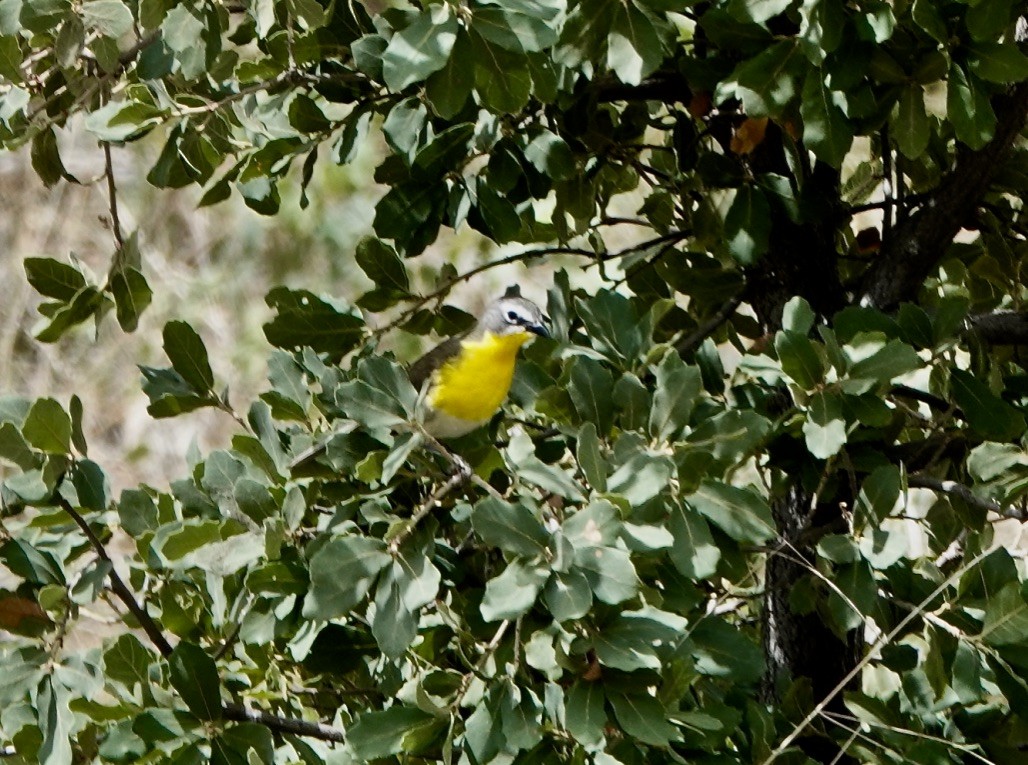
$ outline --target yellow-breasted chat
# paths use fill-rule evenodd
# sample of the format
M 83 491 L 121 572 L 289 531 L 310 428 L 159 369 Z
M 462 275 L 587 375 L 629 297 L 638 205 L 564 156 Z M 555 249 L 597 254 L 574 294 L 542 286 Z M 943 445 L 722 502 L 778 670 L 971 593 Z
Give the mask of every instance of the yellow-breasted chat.
M 435 438 L 447 439 L 462 436 L 487 423 L 503 403 L 510 389 L 519 349 L 535 336 L 547 336 L 543 313 L 535 303 L 509 291 L 507 295 L 497 299 L 486 308 L 473 328 L 464 335 L 449 338 L 417 360 L 409 367 L 409 377 L 415 388 L 421 390 L 427 384 L 423 425 L 426 431 Z

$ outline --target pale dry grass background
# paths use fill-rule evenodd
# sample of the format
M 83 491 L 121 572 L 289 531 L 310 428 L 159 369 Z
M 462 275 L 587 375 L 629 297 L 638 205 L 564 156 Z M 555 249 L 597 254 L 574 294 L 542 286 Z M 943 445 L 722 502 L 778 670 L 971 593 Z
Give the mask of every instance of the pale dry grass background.
M 375 202 L 383 192 L 371 179 L 380 149 L 373 141 L 351 166 L 334 167 L 325 147 L 310 190 L 311 207 L 299 209 L 297 183 L 284 183 L 281 213 L 267 218 L 250 211 L 237 196 L 211 208 L 197 208 L 198 189 L 156 190 L 144 180 L 162 145 L 159 134 L 113 151 L 122 229 L 139 231 L 145 273 L 155 296 L 134 334 L 122 333 L 112 313 L 100 325 L 84 324 L 53 345 L 41 344 L 31 336 L 41 319 L 37 309 L 41 298 L 26 282 L 23 265 L 25 257 L 44 256 L 67 260 L 73 254 L 103 282 L 114 248 L 101 150 L 88 134 L 73 128 L 59 135 L 65 167 L 83 184 L 64 183 L 47 190 L 32 170 L 27 150 L 0 155 L 0 286 L 0 395 L 55 398 L 65 405 L 74 392 L 83 400 L 90 456 L 106 468 L 116 491 L 145 482 L 160 488 L 186 471 L 185 453 L 194 440 L 203 453 L 226 446 L 237 427 L 227 414 L 206 409 L 167 421 L 149 417 L 136 365 L 168 366 L 161 347 L 161 331 L 167 320 L 189 321 L 205 340 L 219 386 L 228 384 L 233 405 L 241 414 L 265 385 L 266 358 L 270 350 L 260 326 L 272 316 L 263 297 L 277 283 L 351 299 L 370 286 L 352 258 L 355 242 L 372 231 Z M 434 248 L 410 263 L 415 285 L 430 285 L 441 262 L 453 262 L 462 270 L 494 256 L 494 246 L 466 227 L 459 234 L 445 233 Z M 510 283 L 522 283 L 530 297 L 544 300 L 552 269 L 511 266 L 482 275 L 454 291 L 452 302 L 472 311 Z M 412 358 L 428 341 L 395 334 L 387 340 L 401 358 Z

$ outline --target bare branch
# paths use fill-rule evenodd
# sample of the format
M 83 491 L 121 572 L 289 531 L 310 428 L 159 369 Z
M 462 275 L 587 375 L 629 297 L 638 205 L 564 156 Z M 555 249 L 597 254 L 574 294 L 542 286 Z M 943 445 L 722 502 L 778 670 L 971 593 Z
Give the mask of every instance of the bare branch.
M 998 122 L 993 139 L 979 150 L 959 149 L 955 167 L 918 211 L 894 228 L 892 240 L 883 243 L 881 254 L 865 276 L 863 292 L 865 301 L 880 308 L 890 309 L 913 296 L 944 255 L 963 224 L 979 205 L 996 175 L 1004 166 L 1004 157 L 1028 120 L 1028 82 L 1021 82 L 993 100 Z
M 695 331 L 678 342 L 675 347 L 680 355 L 684 355 L 696 349 L 709 336 L 730 319 L 734 315 L 736 310 L 743 301 L 743 297 L 740 293 L 726 301 L 713 317 L 698 327 Z
M 117 248 L 121 250 L 124 246 L 124 239 L 121 227 L 117 199 L 117 193 L 114 175 L 111 148 L 109 142 L 105 141 L 101 143 L 103 149 L 105 162 L 105 170 L 104 175 L 106 179 L 111 219 L 111 227 Z
M 86 537 L 100 558 L 111 565 L 108 576 L 113 592 L 132 614 L 162 656 L 169 657 L 174 650 L 163 634 L 158 624 L 136 600 L 134 595 L 115 570 L 113 562 L 102 542 L 79 512 L 63 497 L 55 495 L 54 502 L 70 516 Z M 226 703 L 222 712 L 226 719 L 241 722 L 258 722 L 277 732 L 303 736 L 340 743 L 345 741 L 344 732 L 319 723 L 284 717 L 261 711 L 251 710 L 239 704 Z
M 79 512 L 63 496 L 55 495 L 54 502 L 70 516 L 86 537 L 100 558 L 111 565 L 108 576 L 112 590 L 133 615 L 143 630 L 160 653 L 166 657 L 172 653 L 173 648 L 164 636 L 160 628 L 150 615 L 136 600 L 134 595 L 116 571 L 113 561 L 107 552 L 103 544 Z
M 300 719 L 283 717 L 258 710 L 249 709 L 241 705 L 229 703 L 224 706 L 223 715 L 228 720 L 239 722 L 255 722 L 263 725 L 276 732 L 290 734 L 339 743 L 345 743 L 345 735 L 343 731 L 320 723 L 306 721 Z
M 929 476 L 917 474 L 908 476 L 908 486 L 916 488 L 923 488 L 957 497 L 969 504 L 980 509 L 999 515 L 1005 518 L 1011 518 L 1023 521 L 1028 519 L 1024 510 L 1014 507 L 1004 506 L 975 494 L 968 486 L 952 481 L 939 479 Z
M 443 298 L 456 286 L 483 272 L 505 265 L 530 260 L 549 255 L 574 255 L 592 258 L 601 261 L 614 260 L 641 252 L 664 243 L 679 241 L 692 235 L 691 232 L 675 231 L 627 247 L 621 250 L 608 254 L 597 253 L 592 249 L 561 246 L 534 249 L 511 255 L 481 264 L 452 278 L 433 291 L 414 299 L 412 303 L 392 321 L 375 330 L 374 334 L 380 335 L 400 325 L 429 302 Z
M 997 311 L 995 312 L 975 315 L 968 318 L 968 331 L 984 343 L 995 345 L 1028 345 L 1028 313 L 1012 311 Z

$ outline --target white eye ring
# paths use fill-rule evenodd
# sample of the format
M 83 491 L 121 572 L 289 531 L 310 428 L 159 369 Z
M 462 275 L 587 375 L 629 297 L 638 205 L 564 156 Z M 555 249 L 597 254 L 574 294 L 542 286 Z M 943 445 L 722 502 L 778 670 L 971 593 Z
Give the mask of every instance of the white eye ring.
M 517 313 L 513 310 L 509 310 L 506 315 L 507 321 L 511 323 L 519 323 L 519 317 Z

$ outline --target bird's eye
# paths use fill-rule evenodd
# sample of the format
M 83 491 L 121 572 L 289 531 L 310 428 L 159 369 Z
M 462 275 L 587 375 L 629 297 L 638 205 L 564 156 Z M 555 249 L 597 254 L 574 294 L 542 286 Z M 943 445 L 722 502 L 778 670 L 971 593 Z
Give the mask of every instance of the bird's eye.
M 519 323 L 519 317 L 517 313 L 513 310 L 509 310 L 506 315 L 507 321 L 511 323 Z

